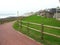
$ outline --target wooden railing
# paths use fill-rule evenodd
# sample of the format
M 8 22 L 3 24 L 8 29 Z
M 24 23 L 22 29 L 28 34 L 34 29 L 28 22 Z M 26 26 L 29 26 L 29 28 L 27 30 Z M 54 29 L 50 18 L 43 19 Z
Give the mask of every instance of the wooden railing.
M 23 26 L 27 28 L 27 30 L 32 29 L 33 30 L 41 33 L 41 37 L 42 41 L 43 39 L 44 34 L 45 34 L 57 37 L 58 38 L 60 38 L 60 35 L 51 34 L 51 33 L 44 32 L 44 27 L 54 28 L 55 29 L 59 29 L 60 31 L 60 27 L 58 27 L 46 25 L 35 23 L 24 21 L 19 21 L 21 22 L 20 25 L 22 29 L 22 25 Z M 41 26 L 41 30 L 40 30 L 33 28 L 29 27 L 30 24 L 38 25 Z M 22 24 L 23 23 L 27 23 L 28 25 L 27 26 Z

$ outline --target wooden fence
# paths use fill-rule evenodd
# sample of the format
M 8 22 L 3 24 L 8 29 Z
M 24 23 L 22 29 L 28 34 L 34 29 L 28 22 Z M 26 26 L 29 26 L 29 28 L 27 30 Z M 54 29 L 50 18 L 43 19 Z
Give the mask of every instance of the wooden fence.
M 59 29 L 60 31 L 60 27 L 58 27 L 46 25 L 35 23 L 23 21 L 21 19 L 20 23 L 21 29 L 23 25 L 25 27 L 26 27 L 29 33 L 29 29 L 32 29 L 33 30 L 41 33 L 41 38 L 43 41 L 44 35 L 45 34 L 57 37 L 58 38 L 60 38 L 60 35 L 51 34 L 51 33 L 44 32 L 44 27 L 54 28 L 55 29 Z M 38 30 L 34 28 L 29 27 L 30 24 L 33 24 L 39 26 L 37 25 L 41 26 L 41 30 Z M 27 23 L 27 26 L 22 24 L 23 23 Z

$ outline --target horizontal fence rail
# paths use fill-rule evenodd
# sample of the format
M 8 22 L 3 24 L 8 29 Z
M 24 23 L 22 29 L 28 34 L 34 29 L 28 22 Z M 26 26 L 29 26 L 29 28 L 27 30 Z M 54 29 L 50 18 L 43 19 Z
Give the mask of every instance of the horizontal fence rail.
M 51 26 L 47 25 L 43 25 L 43 26 L 56 29 L 60 29 L 60 27 Z M 29 22 L 23 21 L 21 22 L 26 23 L 38 25 L 42 25 L 41 24 Z
M 42 24 L 40 24 L 30 22 L 22 21 L 22 22 L 31 24 L 40 25 Z

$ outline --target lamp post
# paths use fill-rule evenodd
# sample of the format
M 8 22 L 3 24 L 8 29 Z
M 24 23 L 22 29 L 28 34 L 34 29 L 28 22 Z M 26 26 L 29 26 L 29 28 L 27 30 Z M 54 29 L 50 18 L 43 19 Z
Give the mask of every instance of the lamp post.
M 17 20 L 19 23 L 19 11 L 17 11 Z
M 56 20 L 58 16 L 59 6 L 56 8 Z M 60 2 L 60 0 L 59 0 L 59 4 Z

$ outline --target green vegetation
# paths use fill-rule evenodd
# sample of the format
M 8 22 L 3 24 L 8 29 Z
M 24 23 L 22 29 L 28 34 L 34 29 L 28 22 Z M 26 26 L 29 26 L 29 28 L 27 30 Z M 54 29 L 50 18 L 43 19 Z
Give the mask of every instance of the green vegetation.
M 24 21 L 33 22 L 37 23 L 42 24 L 42 23 L 46 25 L 56 26 L 60 27 L 60 21 L 57 20 L 52 18 L 47 18 L 34 15 L 33 15 L 31 16 L 30 16 L 26 18 L 23 19 Z
M 46 45 L 60 45 L 60 38 L 59 38 L 45 34 L 44 33 L 44 38 L 42 42 L 41 37 L 41 33 L 33 30 L 31 29 L 28 30 L 26 27 L 22 26 L 22 28 L 19 27 L 18 22 L 15 22 L 15 24 L 13 26 L 15 29 L 23 33 L 36 40 L 39 42 L 41 42 L 45 44 Z M 53 26 L 60 27 L 60 21 L 57 20 L 52 18 L 47 18 L 34 15 L 21 19 L 24 21 L 29 22 L 34 22 L 40 24 L 44 23 L 42 24 L 46 25 L 50 25 Z M 60 35 L 60 30 L 58 29 L 50 28 L 44 27 L 44 32 L 51 33 L 51 34 Z M 41 31 L 41 26 L 38 26 L 33 24 L 29 24 L 29 28 L 30 27 L 37 29 Z M 22 22 L 22 25 L 26 25 L 27 27 L 27 24 Z
M 0 24 L 2 24 L 8 22 L 13 21 L 17 19 L 17 17 L 10 17 L 6 18 L 0 19 Z

